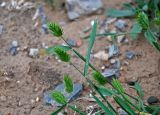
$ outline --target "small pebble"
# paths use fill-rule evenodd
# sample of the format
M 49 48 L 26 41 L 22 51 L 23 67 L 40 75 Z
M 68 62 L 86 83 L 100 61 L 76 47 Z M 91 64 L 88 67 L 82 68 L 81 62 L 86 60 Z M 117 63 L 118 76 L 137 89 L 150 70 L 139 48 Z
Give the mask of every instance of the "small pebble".
M 31 48 L 29 52 L 29 56 L 35 57 L 36 56 L 39 54 L 39 49 L 37 48 Z
M 76 47 L 77 43 L 76 44 L 76 40 L 72 39 L 68 39 L 67 42 L 70 46 L 75 47 Z
M 150 96 L 147 100 L 148 104 L 152 105 L 158 103 L 159 101 L 159 99 L 158 98 L 154 96 Z
M 33 99 L 30 100 L 31 104 L 35 104 L 35 100 Z
M 122 109 L 120 107 L 118 110 L 119 115 L 127 115 L 129 114 Z
M 107 53 L 104 51 L 99 51 L 99 52 L 93 55 L 93 57 L 94 57 L 101 60 L 106 61 L 108 61 L 108 57 L 109 57 Z
M 14 56 L 18 53 L 17 48 L 18 47 L 11 47 L 9 50 L 12 56 Z
M 12 47 L 18 47 L 18 42 L 16 41 L 12 41 Z
M 119 19 L 119 20 L 115 22 L 115 27 L 116 27 L 121 30 L 125 30 L 124 29 L 126 26 L 126 22 L 123 20 Z
M 6 96 L 2 96 L 4 95 L 0 96 L 0 100 L 4 102 L 7 100 Z
M 121 35 L 117 37 L 117 42 L 120 43 L 125 39 L 125 35 Z
M 1 35 L 3 31 L 3 27 L 4 28 L 2 24 L 0 24 L 0 35 Z
M 112 64 L 113 64 L 117 61 L 115 59 L 111 59 L 110 62 Z
M 36 97 L 36 102 L 39 102 L 40 100 L 40 98 L 38 97 Z
M 105 70 L 105 66 L 102 66 L 101 69 L 102 71 Z
M 20 107 L 22 106 L 22 102 L 20 100 L 18 103 L 19 108 Z
M 126 53 L 126 58 L 131 59 L 133 59 L 135 56 L 135 52 L 129 51 L 127 52 Z
M 119 81 L 122 83 L 126 83 L 126 81 L 125 77 L 119 77 Z
M 77 39 L 76 46 L 79 47 L 82 45 L 82 40 L 80 38 L 78 41 Z

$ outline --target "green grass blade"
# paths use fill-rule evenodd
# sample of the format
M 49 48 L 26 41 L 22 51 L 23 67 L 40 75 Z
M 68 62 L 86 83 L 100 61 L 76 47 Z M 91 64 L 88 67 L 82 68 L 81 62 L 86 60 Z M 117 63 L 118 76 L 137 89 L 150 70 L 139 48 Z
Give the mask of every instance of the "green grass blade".
M 102 86 L 97 86 L 97 91 L 98 89 L 99 93 L 100 91 L 103 96 L 112 96 L 116 94 L 117 94 L 119 93 L 115 90 L 110 89 Z
M 107 10 L 107 16 L 114 17 L 129 17 L 134 16 L 136 12 L 132 10 L 120 10 L 114 9 L 111 9 Z
M 53 115 L 58 115 L 59 112 L 63 110 L 66 105 L 64 105 L 52 113 L 50 114 Z
M 81 111 L 77 108 L 75 106 L 69 105 L 68 106 L 69 108 L 78 113 L 81 115 L 88 115 L 86 113 Z
M 133 111 L 135 110 L 131 110 L 133 109 L 127 104 L 129 103 L 126 103 L 123 99 L 118 96 L 115 96 L 114 99 L 120 106 L 120 107 L 126 111 L 129 115 L 135 115 L 137 114 Z
M 142 32 L 142 28 L 138 23 L 134 23 L 130 33 L 131 38 L 133 39 L 137 39 L 138 35 L 138 34 Z
M 141 111 L 141 110 L 129 97 L 123 94 L 122 95 L 123 99 L 127 101 L 126 102 L 136 109 L 136 110 Z M 137 99 L 139 100 L 138 97 Z
M 97 97 L 93 95 L 93 97 L 96 101 L 99 106 L 104 110 L 107 115 L 116 115 L 108 109 L 107 106 L 102 103 Z
M 90 37 L 89 45 L 87 53 L 85 65 L 84 70 L 84 76 L 87 77 L 88 75 L 89 62 L 90 58 L 91 51 L 95 41 L 97 28 L 97 22 L 98 24 L 97 20 L 95 20 L 93 25 L 92 30 Z
M 141 87 L 139 84 L 139 82 L 136 82 L 134 86 L 134 87 L 137 91 L 140 97 L 143 98 L 144 95 Z
M 160 43 L 154 41 L 152 42 L 155 48 L 160 52 Z

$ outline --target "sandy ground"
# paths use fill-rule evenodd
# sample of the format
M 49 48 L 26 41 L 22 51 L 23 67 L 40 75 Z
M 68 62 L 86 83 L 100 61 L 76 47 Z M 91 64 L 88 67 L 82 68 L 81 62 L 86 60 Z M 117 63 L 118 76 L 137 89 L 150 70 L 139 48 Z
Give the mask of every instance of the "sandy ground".
M 55 38 L 51 35 L 44 35 L 38 30 L 33 31 L 33 24 L 32 17 L 34 14 L 35 10 L 30 10 L 23 12 L 11 12 L 0 8 L 0 23 L 4 24 L 5 31 L 0 37 L 0 114 L 2 113 L 5 115 L 48 115 L 56 108 L 48 106 L 43 103 L 43 92 L 56 85 L 62 82 L 63 74 L 66 73 L 70 74 L 73 78 L 74 82 L 82 82 L 81 75 L 71 66 L 65 63 L 59 62 L 52 56 L 41 56 L 36 58 L 32 58 L 28 56 L 28 52 L 22 49 L 26 47 L 31 48 L 40 48 L 43 41 L 47 46 L 52 46 L 63 42 Z M 120 44 L 120 52 L 121 54 L 119 58 L 122 64 L 123 70 L 120 77 L 124 77 L 128 80 L 132 80 L 139 79 L 143 90 L 145 95 L 144 102 L 150 96 L 157 96 L 160 100 L 160 57 L 159 53 L 152 47 L 147 43 L 143 36 L 142 36 L 136 41 L 129 40 L 129 45 Z M 84 28 L 90 25 L 90 21 L 98 17 L 98 19 L 104 19 L 104 15 L 94 15 L 87 17 L 83 17 L 75 21 L 69 22 L 66 15 L 66 12 L 63 11 L 53 12 L 48 9 L 46 9 L 47 14 L 50 21 L 65 21 L 66 23 L 63 27 L 65 34 L 66 38 L 80 39 L 80 34 Z M 98 39 L 95 44 L 93 52 L 97 52 L 104 49 L 110 44 L 107 39 Z M 20 50 L 16 56 L 12 56 L 9 52 L 9 49 L 13 40 L 17 40 L 20 46 Z M 129 63 L 128 67 L 124 64 L 126 51 L 134 51 L 141 55 L 137 57 L 132 60 L 127 60 Z M 108 0 L 104 2 L 105 8 L 116 7 L 120 6 L 121 0 Z M 87 48 L 87 40 L 82 39 L 83 45 L 76 49 L 84 55 L 86 54 Z M 92 62 L 99 71 L 103 65 L 107 65 L 109 62 L 98 61 L 97 59 L 93 59 Z M 82 107 L 83 111 L 89 105 L 94 105 L 94 103 L 87 102 L 82 100 L 73 102 Z M 82 69 L 83 64 L 77 57 L 73 56 L 73 62 Z M 124 85 L 131 94 L 134 93 L 124 82 Z M 86 87 L 80 98 L 88 94 Z M 38 96 L 39 100 L 35 101 Z

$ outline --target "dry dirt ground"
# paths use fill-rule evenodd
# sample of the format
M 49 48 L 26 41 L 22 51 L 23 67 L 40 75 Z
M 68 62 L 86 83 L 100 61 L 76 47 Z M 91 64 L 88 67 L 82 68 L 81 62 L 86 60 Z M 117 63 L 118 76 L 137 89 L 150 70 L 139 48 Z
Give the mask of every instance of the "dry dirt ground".
M 66 73 L 70 74 L 73 78 L 74 82 L 82 82 L 81 75 L 71 66 L 65 63 L 59 62 L 52 56 L 41 56 L 36 58 L 32 58 L 28 56 L 28 52 L 24 50 L 23 51 L 24 47 L 33 48 L 40 48 L 42 43 L 43 42 L 49 46 L 52 46 L 63 42 L 55 38 L 51 35 L 45 35 L 41 34 L 40 30 L 33 30 L 33 24 L 32 17 L 34 14 L 35 10 L 30 10 L 23 12 L 14 11 L 10 12 L 1 8 L 0 11 L 0 23 L 4 24 L 5 31 L 0 37 L 0 98 L 0 114 L 9 115 L 49 115 L 55 108 L 51 106 L 48 106 L 43 103 L 43 92 L 52 87 L 62 82 L 63 74 Z M 120 44 L 120 52 L 121 54 L 120 59 L 124 68 L 120 75 L 128 80 L 140 79 L 139 80 L 145 95 L 145 101 L 150 96 L 154 95 L 160 99 L 160 53 L 158 52 L 152 47 L 147 43 L 143 36 L 136 41 L 132 41 L 130 40 L 128 45 Z M 47 15 L 50 21 L 55 21 L 59 22 L 62 21 L 68 22 L 63 27 L 65 34 L 66 38 L 75 38 L 76 40 L 80 39 L 80 34 L 84 28 L 90 25 L 90 21 L 96 18 L 103 20 L 106 17 L 103 15 L 93 15 L 84 17 L 79 19 L 75 21 L 69 22 L 66 15 L 66 12 L 62 11 L 55 12 L 50 10 L 46 8 Z M 97 52 L 104 49 L 110 44 L 107 39 L 104 38 L 96 41 L 95 46 L 93 52 Z M 125 53 L 128 49 L 130 51 L 134 51 L 142 55 L 128 61 L 129 65 L 127 66 L 123 65 L 125 58 Z M 9 52 L 9 49 L 13 40 L 17 40 L 20 46 L 20 50 L 16 56 L 12 56 Z M 104 0 L 104 8 L 116 7 L 120 7 L 122 0 Z M 82 100 L 81 101 L 77 100 L 74 103 L 81 107 L 84 111 L 88 105 L 94 105 L 94 103 L 87 102 Z M 85 56 L 87 49 L 87 40 L 82 39 L 83 45 L 76 49 Z M 96 66 L 97 69 L 101 70 L 101 67 L 106 64 L 106 65 L 110 62 L 103 62 L 95 59 L 91 62 Z M 77 57 L 73 57 L 73 61 L 77 66 L 81 66 L 84 64 L 79 61 Z M 86 86 L 80 98 L 88 94 Z M 130 89 L 126 87 L 128 87 L 124 82 L 124 85 L 130 93 L 135 93 Z M 39 100 L 35 101 L 38 96 Z

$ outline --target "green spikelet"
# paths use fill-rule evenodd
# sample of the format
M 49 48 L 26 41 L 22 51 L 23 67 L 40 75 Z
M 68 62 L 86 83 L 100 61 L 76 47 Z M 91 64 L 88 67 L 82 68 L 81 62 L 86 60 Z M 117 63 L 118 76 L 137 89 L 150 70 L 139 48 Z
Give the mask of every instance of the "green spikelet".
M 65 97 L 61 92 L 57 91 L 53 91 L 51 95 L 52 97 L 57 103 L 65 105 L 63 104 L 67 104 L 67 101 Z
M 73 90 L 73 84 L 72 79 L 68 76 L 70 75 L 65 74 L 67 75 L 64 75 L 64 79 L 63 79 L 65 90 L 66 92 L 71 93 Z
M 94 80 L 98 82 L 98 84 L 103 85 L 107 84 L 106 83 L 106 80 L 102 74 L 100 72 L 94 71 L 92 75 Z
M 57 37 L 61 37 L 63 35 L 63 31 L 61 27 L 56 23 L 50 23 L 49 22 L 48 27 L 51 31 L 53 35 Z
M 66 53 L 68 52 L 66 52 L 62 49 L 57 47 L 56 49 L 55 47 L 55 51 L 56 55 L 60 58 L 59 59 L 65 62 L 69 62 L 70 60 L 70 55 Z
M 139 24 L 143 29 L 143 30 L 147 30 L 149 27 L 149 20 L 147 15 L 143 12 L 139 12 L 137 16 L 137 21 Z

